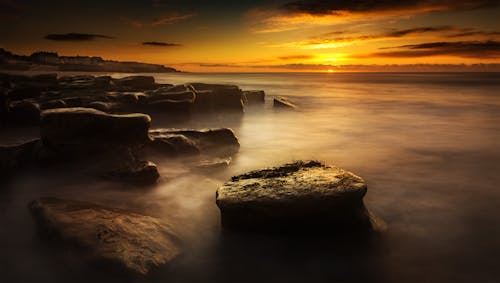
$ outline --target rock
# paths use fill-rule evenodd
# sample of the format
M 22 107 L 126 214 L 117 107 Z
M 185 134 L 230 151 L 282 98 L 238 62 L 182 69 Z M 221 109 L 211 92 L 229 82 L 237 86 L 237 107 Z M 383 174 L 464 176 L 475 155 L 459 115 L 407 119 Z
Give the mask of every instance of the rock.
M 202 160 L 194 163 L 192 165 L 195 169 L 205 171 L 209 171 L 227 168 L 230 164 L 233 158 L 229 157 L 227 158 L 218 158 Z
M 21 101 L 17 102 L 12 102 L 9 108 L 8 115 L 10 121 L 15 123 L 32 125 L 37 124 L 40 120 L 40 106 L 36 103 L 26 100 Z
M 6 121 L 9 109 L 9 101 L 7 95 L 7 90 L 2 88 L 0 88 L 0 123 Z
M 194 91 L 196 95 L 194 106 L 196 110 L 201 111 L 218 113 L 222 110 L 243 113 L 243 92 L 239 87 L 232 85 L 203 84 L 201 83 L 193 83 L 189 85 Z
M 221 211 L 221 218 L 223 227 L 228 229 L 243 230 L 255 230 L 259 231 L 280 229 L 285 230 L 308 231 L 312 229 L 332 230 L 336 233 L 361 233 L 375 229 L 376 221 L 366 209 L 363 203 L 363 198 L 367 191 L 367 185 L 363 179 L 349 172 L 336 167 L 325 165 L 317 161 L 299 161 L 278 167 L 254 171 L 234 177 L 218 189 L 216 195 L 216 202 Z
M 17 87 L 13 89 L 8 92 L 8 96 L 11 101 L 23 100 L 26 99 L 35 98 L 39 98 L 42 94 L 43 89 L 35 86 L 23 86 L 21 87 Z
M 118 209 L 106 207 L 91 203 L 53 198 L 41 198 L 30 203 L 29 208 L 41 233 L 47 238 L 63 246 L 72 248 L 88 260 L 92 262 L 109 263 L 122 267 L 136 274 L 145 275 L 153 269 L 169 264 L 181 255 L 182 249 L 179 238 L 172 230 L 171 227 L 158 218 L 138 214 Z
M 157 167 L 153 162 L 147 161 L 138 161 L 127 164 L 119 166 L 119 167 L 114 169 L 105 175 L 108 179 L 141 185 L 148 185 L 155 184 L 160 176 Z
M 58 84 L 56 74 L 44 74 L 32 76 L 28 76 L 5 74 L 0 74 L 0 80 L 4 86 L 5 86 L 14 90 L 10 94 L 14 100 L 20 100 L 28 98 L 34 98 L 39 97 L 42 91 L 50 90 L 56 88 Z
M 208 154 L 217 155 L 224 155 L 224 156 L 236 153 L 239 149 L 240 144 L 235 134 L 231 129 L 225 128 L 221 128 L 217 129 L 194 130 L 180 129 L 156 129 L 150 131 L 150 135 L 153 141 L 159 138 L 170 135 L 181 135 L 185 137 L 201 151 Z
M 264 104 L 265 102 L 265 92 L 261 90 L 251 90 L 247 91 L 243 91 L 243 95 L 245 104 L 247 105 L 251 105 Z
M 108 76 L 95 77 L 90 75 L 80 75 L 78 76 L 64 76 L 59 79 L 59 89 L 78 90 L 95 90 L 97 89 L 102 90 L 111 89 L 111 83 L 112 77 Z
M 149 90 L 153 89 L 157 87 L 154 77 L 150 76 L 129 76 L 122 78 L 113 80 L 114 85 L 119 89 L 125 91 L 129 90 L 130 91 L 139 90 L 137 91 L 145 90 Z
M 293 110 L 297 109 L 297 106 L 287 99 L 282 97 L 275 97 L 273 100 L 273 107 L 276 109 L 284 109 Z
M 154 135 L 154 137 L 151 142 L 148 143 L 148 149 L 152 150 L 156 153 L 166 154 L 170 156 L 187 155 L 196 155 L 200 154 L 200 150 L 194 142 L 183 135 L 177 134 L 159 133 Z
M 43 110 L 60 108 L 64 108 L 68 106 L 67 105 L 65 101 L 61 99 L 53 99 L 55 100 L 50 100 L 41 104 L 40 103 L 40 108 Z
M 172 114 L 188 116 L 190 115 L 193 104 L 192 100 L 175 100 L 166 99 L 162 100 L 158 100 L 153 102 L 148 103 L 148 104 L 143 106 L 143 109 L 147 112 L 151 112 L 167 114 Z
M 137 94 L 135 93 L 121 93 L 123 94 L 119 94 L 115 95 L 115 101 L 122 103 L 129 104 L 136 104 L 139 102 L 139 98 Z
M 31 164 L 37 160 L 37 156 L 39 151 L 41 147 L 41 142 L 38 138 L 34 140 L 18 144 L 10 145 L 4 145 L 0 146 L 0 182 L 5 180 L 14 174 L 19 170 Z
M 86 108 L 62 108 L 43 111 L 41 121 L 41 136 L 45 145 L 57 151 L 65 151 L 83 153 L 92 153 L 96 150 L 106 150 L 120 145 L 129 146 L 142 144 L 149 141 L 148 131 L 151 120 L 149 116 L 144 114 L 112 115 L 94 109 Z
M 92 108 L 106 113 L 110 112 L 113 107 L 112 103 L 106 102 L 95 101 L 90 103 L 85 107 L 90 108 Z
M 168 89 L 164 91 L 158 90 L 157 90 L 149 94 L 146 99 L 148 103 L 149 103 L 162 100 L 185 101 L 189 101 L 193 104 L 195 100 L 195 96 L 194 92 L 190 91 L 173 92 L 169 92 Z

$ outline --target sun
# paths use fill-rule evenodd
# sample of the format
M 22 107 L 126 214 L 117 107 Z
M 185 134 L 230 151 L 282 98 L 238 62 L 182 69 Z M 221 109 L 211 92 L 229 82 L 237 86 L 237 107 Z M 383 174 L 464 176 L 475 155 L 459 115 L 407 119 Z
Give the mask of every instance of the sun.
M 327 72 L 329 73 L 333 73 L 335 71 L 331 69 L 328 69 Z

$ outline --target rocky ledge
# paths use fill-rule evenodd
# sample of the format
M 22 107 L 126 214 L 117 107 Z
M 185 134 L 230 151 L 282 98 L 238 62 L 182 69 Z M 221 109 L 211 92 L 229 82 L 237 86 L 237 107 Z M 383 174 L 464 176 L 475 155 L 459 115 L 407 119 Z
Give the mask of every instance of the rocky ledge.
M 325 230 L 331 230 L 337 233 L 363 233 L 378 229 L 381 223 L 364 207 L 363 198 L 367 191 L 367 185 L 362 178 L 352 173 L 336 167 L 323 164 L 317 161 L 300 161 L 277 167 L 259 170 L 236 176 L 219 188 L 216 193 L 216 202 L 221 212 L 222 226 L 227 229 L 238 230 L 274 231 L 279 230 L 294 230 L 298 232 L 307 231 L 303 228 L 311 228 Z
M 34 125 L 39 122 L 41 111 L 51 109 L 73 107 L 80 107 L 91 108 L 112 114 L 143 113 L 154 115 L 163 114 L 186 119 L 198 114 L 205 114 L 243 113 L 245 105 L 265 105 L 265 91 L 244 91 L 235 85 L 191 83 L 176 85 L 157 83 L 153 76 L 131 76 L 120 78 L 113 78 L 109 76 L 102 76 L 98 77 L 87 75 L 59 77 L 55 74 L 48 74 L 33 76 L 28 76 L 0 74 L 0 122 L 4 121 L 14 125 Z
M 61 246 L 75 249 L 82 252 L 88 260 L 93 261 L 104 262 L 123 267 L 135 273 L 145 275 L 152 269 L 168 264 L 181 255 L 182 249 L 179 238 L 166 223 L 157 218 L 138 214 L 122 210 L 102 206 L 90 203 L 52 198 L 42 198 L 29 203 L 29 208 L 35 219 L 41 233 L 51 240 L 58 242 Z

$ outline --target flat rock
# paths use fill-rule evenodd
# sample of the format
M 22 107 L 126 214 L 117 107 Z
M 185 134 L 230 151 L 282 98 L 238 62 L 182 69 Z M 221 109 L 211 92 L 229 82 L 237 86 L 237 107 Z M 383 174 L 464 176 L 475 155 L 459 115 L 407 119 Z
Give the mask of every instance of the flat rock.
M 232 85 L 211 84 L 197 83 L 192 83 L 187 85 L 195 92 L 196 96 L 194 103 L 194 108 L 198 111 L 220 113 L 224 113 L 221 111 L 230 111 L 239 113 L 243 113 L 243 92 L 238 86 Z
M 164 154 L 169 156 L 192 155 L 200 155 L 200 150 L 194 141 L 181 134 L 173 134 L 165 132 L 153 132 L 154 137 L 153 137 L 152 141 L 148 143 L 148 148 L 152 150 L 156 153 Z
M 130 183 L 140 185 L 150 185 L 155 184 L 160 176 L 157 166 L 153 162 L 147 161 L 135 161 L 124 164 L 121 165 L 107 173 L 105 177 L 112 180 Z
M 154 77 L 150 76 L 130 76 L 118 79 L 113 79 L 113 84 L 120 90 L 128 91 L 141 90 L 148 90 L 153 89 L 157 87 Z
M 58 241 L 61 245 L 81 251 L 82 255 L 90 261 L 107 262 L 123 267 L 135 273 L 146 275 L 150 270 L 170 263 L 182 253 L 179 238 L 166 223 L 157 218 L 138 214 L 122 210 L 102 206 L 90 203 L 52 198 L 42 198 L 29 203 L 29 207 L 42 233 L 54 241 Z
M 9 121 L 20 124 L 24 124 L 31 125 L 38 124 L 40 120 L 40 114 L 41 112 L 39 104 L 26 100 L 22 100 L 24 101 L 19 101 L 11 103 L 8 112 L 8 117 Z
M 273 100 L 273 107 L 277 109 L 281 109 L 294 110 L 298 108 L 294 103 L 287 99 L 283 97 L 275 97 Z
M 206 159 L 198 161 L 192 164 L 192 165 L 195 169 L 205 171 L 209 171 L 223 169 L 227 168 L 230 164 L 232 160 L 231 156 L 226 158 L 220 158 Z
M 185 141 L 190 144 L 194 145 L 200 152 L 213 155 L 230 155 L 235 153 L 239 150 L 240 144 L 233 130 L 226 128 L 216 128 L 214 129 L 204 129 L 200 130 L 184 129 L 154 129 L 149 132 L 154 145 L 155 140 L 174 135 L 175 136 L 182 136 L 186 138 Z
M 224 228 L 242 230 L 260 230 L 291 229 L 302 230 L 304 226 L 310 228 L 331 229 L 337 232 L 368 231 L 373 230 L 374 220 L 363 204 L 363 198 L 367 191 L 367 185 L 361 177 L 337 167 L 325 165 L 317 161 L 299 161 L 278 167 L 259 170 L 236 176 L 219 188 L 216 194 L 216 202 L 221 211 L 222 224 Z
M 264 104 L 265 102 L 265 92 L 262 90 L 249 90 L 247 91 L 243 91 L 244 101 L 246 105 L 253 105 Z
M 37 161 L 37 155 L 41 148 L 41 142 L 38 138 L 27 142 L 17 144 L 7 145 L 0 145 L 0 183 L 4 181 L 10 177 L 14 174 L 19 172 L 25 167 Z
M 41 125 L 41 136 L 45 145 L 58 150 L 75 150 L 80 152 L 84 149 L 105 149 L 117 145 L 127 145 L 141 144 L 149 141 L 149 137 L 148 132 L 151 120 L 150 116 L 143 114 L 111 115 L 91 108 L 62 108 L 47 110 L 42 112 Z

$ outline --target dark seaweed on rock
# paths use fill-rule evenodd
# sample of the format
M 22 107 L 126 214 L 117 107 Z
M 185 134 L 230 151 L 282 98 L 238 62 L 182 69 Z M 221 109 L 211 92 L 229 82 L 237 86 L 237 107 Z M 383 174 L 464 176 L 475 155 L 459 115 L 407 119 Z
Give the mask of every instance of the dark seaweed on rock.
M 231 177 L 231 180 L 234 181 L 249 179 L 258 178 L 268 178 L 283 177 L 295 172 L 303 168 L 324 167 L 325 165 L 318 161 L 312 160 L 308 161 L 298 161 L 291 163 L 283 165 L 283 166 L 266 169 L 251 171 L 251 172 Z

